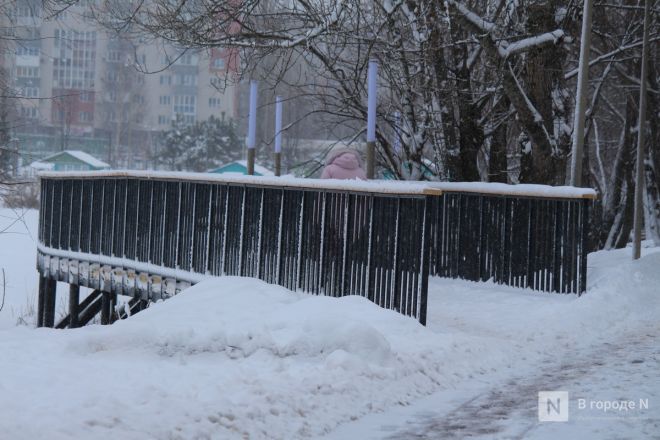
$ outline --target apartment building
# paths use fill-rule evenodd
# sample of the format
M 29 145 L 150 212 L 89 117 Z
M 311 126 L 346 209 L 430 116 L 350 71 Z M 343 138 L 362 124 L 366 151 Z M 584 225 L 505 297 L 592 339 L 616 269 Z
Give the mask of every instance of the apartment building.
M 74 149 L 83 150 L 117 167 L 136 168 L 150 168 L 153 148 L 160 133 L 171 126 L 173 119 L 180 117 L 189 123 L 206 120 L 212 115 L 221 118 L 235 118 L 237 114 L 237 88 L 232 80 L 237 68 L 237 54 L 231 50 L 213 49 L 198 52 L 184 51 L 158 41 L 136 41 L 108 32 L 97 25 L 88 15 L 87 2 L 81 2 L 51 19 L 44 17 L 39 0 L 16 1 L 13 13 L 4 19 L 3 28 L 14 34 L 11 45 L 5 44 L 2 63 L 9 84 L 18 95 L 14 135 L 27 162 L 61 150 Z

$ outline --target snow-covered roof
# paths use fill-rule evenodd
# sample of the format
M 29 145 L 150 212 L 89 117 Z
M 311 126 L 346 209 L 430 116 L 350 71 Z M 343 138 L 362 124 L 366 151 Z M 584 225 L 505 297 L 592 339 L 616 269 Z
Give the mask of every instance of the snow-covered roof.
M 63 154 L 68 154 L 81 161 L 95 168 L 110 168 L 110 165 L 100 160 L 89 154 L 79 150 L 63 150 L 65 151 L 58 152 L 47 157 L 42 159 L 40 162 L 45 162 L 49 160 L 53 159 Z
M 257 173 L 261 174 L 263 176 L 273 176 L 274 174 L 272 171 L 262 166 L 255 163 L 254 167 L 254 171 Z M 239 164 L 244 167 L 247 168 L 247 161 L 245 160 L 239 160 L 232 162 Z M 231 164 L 226 164 L 222 166 L 230 165 Z
M 558 187 L 543 185 L 510 185 L 498 183 L 470 182 L 419 182 L 384 180 L 371 180 L 367 181 L 355 180 L 314 179 L 290 177 L 256 176 L 229 174 L 146 171 L 134 171 L 122 170 L 117 171 L 57 172 L 40 172 L 39 177 L 60 178 L 92 178 L 115 177 L 195 181 L 258 185 L 278 187 L 339 190 L 362 192 L 397 194 L 432 194 L 439 195 L 443 192 L 468 192 L 472 193 L 553 198 L 583 198 L 592 199 L 596 198 L 596 193 L 593 189 L 562 186 Z
M 110 168 L 110 165 L 96 158 L 89 154 L 82 151 L 76 150 L 68 150 L 64 152 L 66 152 L 80 160 L 94 167 L 101 168 Z
M 46 171 L 51 170 L 55 167 L 53 163 L 47 163 L 40 161 L 35 161 L 30 164 L 30 167 L 36 170 L 42 170 Z

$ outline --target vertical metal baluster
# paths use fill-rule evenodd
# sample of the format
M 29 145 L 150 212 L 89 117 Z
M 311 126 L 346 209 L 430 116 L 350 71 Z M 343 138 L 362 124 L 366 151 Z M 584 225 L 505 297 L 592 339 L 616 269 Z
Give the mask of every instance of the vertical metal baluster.
M 581 226 L 581 241 L 582 239 L 580 257 L 580 280 L 578 292 L 578 297 L 587 291 L 587 258 L 589 250 L 589 230 L 590 226 L 589 219 L 589 211 L 592 203 L 587 199 L 584 199 L 580 201 L 582 215 L 580 224 Z
M 267 278 L 262 271 L 261 267 L 262 267 L 263 256 L 262 255 L 263 251 L 262 248 L 264 223 L 264 189 L 260 187 L 260 202 L 258 218 L 258 234 L 256 266 L 256 277 L 263 280 L 267 281 Z

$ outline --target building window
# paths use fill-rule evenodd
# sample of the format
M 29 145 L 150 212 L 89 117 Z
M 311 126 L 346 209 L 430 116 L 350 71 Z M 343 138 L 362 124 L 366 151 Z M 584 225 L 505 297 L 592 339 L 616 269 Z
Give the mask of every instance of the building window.
M 40 73 L 39 68 L 37 67 L 33 67 L 20 66 L 16 67 L 16 77 L 31 78 L 38 78 Z
M 120 62 L 121 60 L 121 52 L 116 50 L 109 50 L 106 56 L 106 60 L 109 62 Z
M 171 96 L 163 95 L 159 97 L 159 104 L 162 105 L 171 105 Z
M 225 69 L 225 60 L 222 58 L 217 58 L 213 60 L 213 67 L 216 69 Z
M 38 17 L 38 15 L 34 8 L 30 5 L 28 4 L 24 4 L 16 7 L 16 16 L 18 17 L 25 18 L 29 18 Z
M 160 85 L 171 85 L 171 76 L 169 75 L 160 75 L 159 79 L 160 83 Z
M 218 108 L 221 106 L 221 102 L 220 98 L 209 98 L 208 103 L 209 101 L 209 107 L 212 108 Z
M 20 46 L 16 48 L 15 53 L 18 56 L 38 56 L 39 54 L 39 47 L 25 46 Z
M 91 112 L 85 111 L 81 111 L 83 112 L 79 112 L 79 120 L 82 122 L 93 122 L 93 115 Z
M 68 163 L 63 165 L 63 170 L 66 171 L 78 171 L 83 170 L 83 166 L 80 164 L 72 164 Z
M 194 122 L 195 117 L 196 113 L 196 96 L 192 95 L 178 95 L 174 97 L 174 104 L 173 108 L 174 114 L 182 116 L 185 122 L 190 123 Z
M 23 90 L 23 96 L 27 98 L 38 98 L 40 90 L 39 87 L 25 87 Z
M 83 102 L 92 102 L 93 100 L 93 92 L 82 92 L 79 96 L 80 101 Z
M 177 59 L 176 60 L 174 64 L 179 65 L 197 65 L 198 63 L 198 56 L 193 54 L 187 53 L 185 53 Z
M 53 60 L 53 82 L 55 87 L 74 89 L 94 89 L 96 48 L 96 31 L 81 31 L 66 29 L 56 29 L 54 35 L 54 45 L 56 49 Z
M 161 125 L 166 125 L 169 123 L 169 119 L 168 117 L 163 115 L 159 115 L 158 118 L 158 124 Z
M 197 75 L 195 74 L 177 74 L 175 77 L 175 85 L 190 86 L 195 86 L 197 83 Z
M 21 114 L 24 118 L 35 119 L 37 118 L 38 110 L 36 107 L 22 107 L 21 110 Z

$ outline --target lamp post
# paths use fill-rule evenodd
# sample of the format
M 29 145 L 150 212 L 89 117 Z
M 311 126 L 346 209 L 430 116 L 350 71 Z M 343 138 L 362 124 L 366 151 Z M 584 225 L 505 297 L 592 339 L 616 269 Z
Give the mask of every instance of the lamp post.
M 634 201 L 635 208 L 634 213 L 633 252 L 633 260 L 641 258 L 641 232 L 643 224 L 643 202 L 642 198 L 644 183 L 644 165 L 643 161 L 645 150 L 646 104 L 648 68 L 650 13 L 650 0 L 645 0 L 643 36 L 640 84 L 637 148 L 636 165 L 636 177 Z
M 275 176 L 281 176 L 281 142 L 282 132 L 281 134 L 282 126 L 282 100 L 281 96 L 276 96 L 275 111 L 275 135 L 274 152 L 275 172 Z
M 254 175 L 255 154 L 256 140 L 256 123 L 257 101 L 257 81 L 251 81 L 250 86 L 249 108 L 248 125 L 247 152 L 247 175 Z
M 369 62 L 368 73 L 368 108 L 366 158 L 366 174 L 368 179 L 374 179 L 375 175 L 375 165 L 376 117 L 377 93 L 377 75 L 378 65 L 377 61 L 373 60 Z
M 589 55 L 591 44 L 592 6 L 593 0 L 584 0 L 584 4 L 579 65 L 576 102 L 576 107 L 574 117 L 571 168 L 571 185 L 578 187 L 582 185 L 582 166 L 584 139 L 584 130 L 586 111 L 588 87 L 589 75 Z

